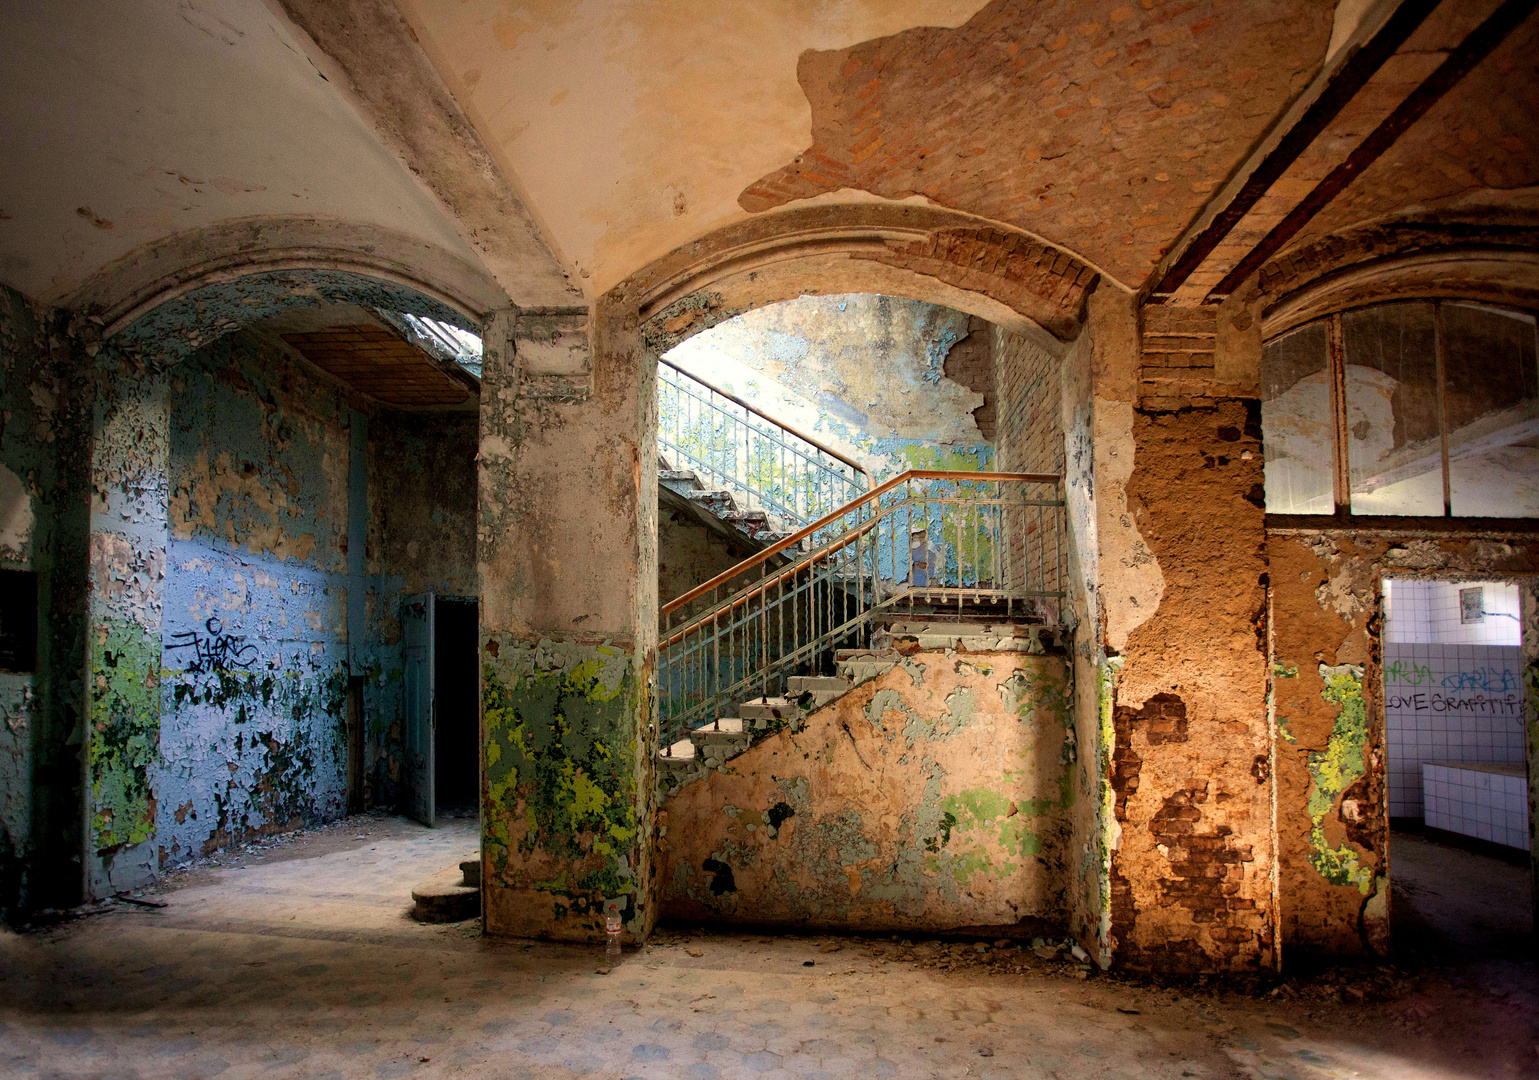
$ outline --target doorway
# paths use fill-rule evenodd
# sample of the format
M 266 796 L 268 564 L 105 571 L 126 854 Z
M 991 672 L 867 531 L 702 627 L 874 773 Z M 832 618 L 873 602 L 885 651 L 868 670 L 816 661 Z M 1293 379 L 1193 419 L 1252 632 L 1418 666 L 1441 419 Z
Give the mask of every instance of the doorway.
M 402 614 L 403 632 L 404 706 L 402 733 L 403 771 L 403 813 L 432 827 L 439 820 L 479 815 L 479 671 L 477 659 L 478 607 L 476 599 L 423 594 L 403 598 Z
M 1521 651 L 1522 632 L 1519 586 L 1503 581 L 1385 577 L 1382 584 L 1384 620 L 1383 653 L 1387 793 L 1391 818 L 1397 952 L 1454 948 L 1463 956 L 1487 959 L 1503 955 L 1532 934 L 1532 907 L 1528 877 L 1530 838 Z
M 435 796 L 435 815 L 438 819 L 479 816 L 479 684 L 477 654 L 478 606 L 474 599 L 438 599 L 434 651 L 436 697 Z

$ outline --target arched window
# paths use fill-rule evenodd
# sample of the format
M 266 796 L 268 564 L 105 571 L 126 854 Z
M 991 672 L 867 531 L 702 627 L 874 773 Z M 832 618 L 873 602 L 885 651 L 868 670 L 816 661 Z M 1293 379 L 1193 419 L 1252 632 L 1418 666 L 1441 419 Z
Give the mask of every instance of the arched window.
M 1353 309 L 1309 322 L 1268 341 L 1263 352 L 1262 381 L 1266 505 L 1269 513 L 1521 518 L 1539 516 L 1539 330 L 1534 313 L 1457 300 L 1413 300 Z

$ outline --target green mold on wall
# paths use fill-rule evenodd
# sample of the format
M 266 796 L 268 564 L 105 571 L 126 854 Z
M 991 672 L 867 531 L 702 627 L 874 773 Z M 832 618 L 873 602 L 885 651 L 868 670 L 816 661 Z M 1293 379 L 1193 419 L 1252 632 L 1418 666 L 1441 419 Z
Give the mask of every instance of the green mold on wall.
M 1115 819 L 1115 794 L 1111 782 L 1111 771 L 1116 738 L 1113 718 L 1118 674 L 1124 662 L 1122 657 L 1107 657 L 1100 660 L 1097 667 L 1097 712 L 1099 743 L 1096 756 L 1097 768 L 1097 818 L 1094 831 L 1097 861 L 1095 881 L 1099 916 L 1098 961 L 1103 968 L 1110 964 L 1111 918 L 1111 865 L 1114 831 L 1120 828 Z
M 604 899 L 631 893 L 639 808 L 635 761 L 640 717 L 640 684 L 628 653 L 615 646 L 562 642 L 516 643 L 500 634 L 496 654 L 484 656 L 483 681 L 488 797 L 484 830 L 492 878 L 509 886 L 534 888 L 560 898 L 555 907 L 560 916 L 598 911 Z M 533 866 L 580 862 L 586 869 L 574 875 L 563 873 L 546 880 L 525 880 L 519 864 L 527 860 Z
M 907 460 L 909 468 L 917 470 L 956 471 L 981 471 L 981 464 L 977 453 L 931 446 L 909 445 L 900 450 L 901 456 Z
M 98 623 L 100 638 L 92 652 L 90 747 L 88 753 L 92 814 L 92 847 L 99 851 L 145 842 L 155 836 L 156 808 L 152 774 L 159 761 L 161 644 L 158 637 L 128 620 L 105 618 Z
M 1311 821 L 1307 858 L 1311 864 L 1330 884 L 1356 887 L 1364 897 L 1372 893 L 1375 873 L 1352 848 L 1344 844 L 1333 848 L 1326 839 L 1323 826 L 1326 816 L 1336 807 L 1344 792 L 1366 773 L 1367 714 L 1362 685 L 1362 667 L 1351 665 L 1332 667 L 1321 665 L 1322 698 L 1339 710 L 1325 750 L 1307 754 L 1307 765 L 1312 781 L 1306 807 Z

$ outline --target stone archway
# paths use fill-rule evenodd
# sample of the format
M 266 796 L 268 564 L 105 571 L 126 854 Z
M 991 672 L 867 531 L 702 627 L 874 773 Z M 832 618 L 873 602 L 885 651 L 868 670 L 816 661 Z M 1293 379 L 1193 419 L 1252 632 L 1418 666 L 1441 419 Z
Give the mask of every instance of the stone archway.
M 287 513 L 301 523 L 288 528 L 258 465 L 214 464 L 204 466 L 210 492 L 201 499 L 270 506 L 270 541 L 252 542 L 248 578 L 283 576 L 288 566 L 309 567 L 316 520 L 325 529 L 311 582 L 296 568 L 288 592 L 346 593 L 316 606 L 311 618 L 329 632 L 313 659 L 276 647 L 253 668 L 231 615 L 212 600 L 201 616 L 167 624 L 168 581 L 177 571 L 169 513 L 177 497 L 172 424 L 181 364 L 231 333 L 296 308 L 332 304 L 410 313 L 477 330 L 498 295 L 488 279 L 436 277 L 441 266 L 418 269 L 365 253 L 292 247 L 220 254 L 181 265 L 149 281 L 142 260 L 125 267 L 113 282 L 99 282 L 100 315 L 88 305 L 75 322 L 90 364 L 89 480 L 93 498 L 82 527 L 89 552 L 83 659 L 92 687 L 85 704 L 85 890 L 91 896 L 137 887 L 190 849 L 156 840 L 168 808 L 200 809 L 186 792 L 164 791 L 161 728 L 167 671 L 188 668 L 173 690 L 219 710 L 250 690 L 265 708 L 280 699 L 335 726 L 351 723 L 351 681 L 369 662 L 354 643 L 365 638 L 365 544 L 368 534 L 368 419 L 337 392 L 318 434 L 293 418 L 303 395 L 278 385 L 250 394 L 244 428 L 226 416 L 219 436 L 245 438 L 255 455 L 303 442 L 306 456 L 271 467 L 289 473 Z M 252 822 L 209 823 L 198 838 L 217 847 L 290 814 L 305 798 L 270 790 Z M 184 552 L 179 561 L 211 565 L 207 575 L 229 574 L 231 554 L 193 559 Z M 276 626 L 305 625 L 302 611 L 275 610 L 261 617 Z M 248 525 L 231 509 L 223 524 L 238 552 Z M 260 773 L 235 773 L 230 776 L 252 791 L 275 786 Z M 166 633 L 190 628 L 195 638 L 173 646 Z M 204 505 L 198 513 L 215 534 L 216 507 Z M 264 409 L 290 426 L 268 433 Z M 211 403 L 200 423 L 212 424 L 223 414 Z M 290 752 L 275 743 L 265 754 L 276 762 Z M 332 790 L 324 813 L 344 811 Z M 243 233 L 225 233 L 207 240 L 216 247 Z M 467 463 L 475 440 L 473 425 L 465 435 Z M 336 748 L 322 740 L 317 755 L 332 755 Z M 231 367 L 230 383 L 244 385 L 245 377 Z M 168 653 L 187 645 L 194 653 Z
M 618 912 L 628 933 L 644 937 L 657 918 L 652 696 L 650 692 L 657 634 L 656 357 L 665 347 L 743 311 L 815 292 L 870 291 L 944 304 L 1031 334 L 1057 357 L 1078 334 L 1099 275 L 1085 260 L 1038 237 L 950 211 L 898 203 L 809 208 L 763 215 L 705 236 L 642 269 L 598 299 L 591 311 L 530 312 L 491 321 L 486 337 L 480 453 L 484 737 L 487 768 L 483 859 L 487 932 L 575 940 L 602 939 L 607 908 Z

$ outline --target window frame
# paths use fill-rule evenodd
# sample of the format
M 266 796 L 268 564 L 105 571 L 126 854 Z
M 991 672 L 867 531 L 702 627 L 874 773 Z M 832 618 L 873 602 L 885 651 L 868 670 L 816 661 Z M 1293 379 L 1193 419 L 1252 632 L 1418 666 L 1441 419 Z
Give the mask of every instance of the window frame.
M 1328 382 L 1333 433 L 1332 452 L 1333 513 L 1279 513 L 1266 509 L 1267 526 L 1304 530 L 1331 525 L 1348 525 L 1355 529 L 1404 531 L 1407 527 L 1432 532 L 1539 532 L 1539 516 L 1518 518 L 1460 517 L 1453 515 L 1445 394 L 1443 306 L 1449 304 L 1477 307 L 1523 316 L 1532 322 L 1535 336 L 1535 358 L 1539 364 L 1539 310 L 1458 296 L 1409 296 L 1346 307 L 1287 327 L 1263 341 L 1263 350 L 1274 341 L 1315 324 L 1326 324 Z M 1342 318 L 1351 312 L 1411 303 L 1431 303 L 1433 310 L 1435 372 L 1443 493 L 1442 515 L 1384 515 L 1352 513 L 1345 347 Z

